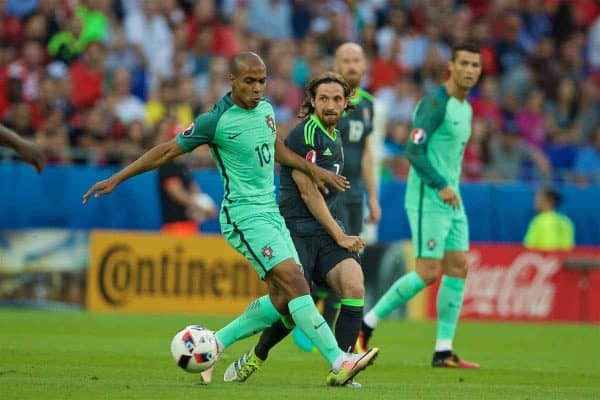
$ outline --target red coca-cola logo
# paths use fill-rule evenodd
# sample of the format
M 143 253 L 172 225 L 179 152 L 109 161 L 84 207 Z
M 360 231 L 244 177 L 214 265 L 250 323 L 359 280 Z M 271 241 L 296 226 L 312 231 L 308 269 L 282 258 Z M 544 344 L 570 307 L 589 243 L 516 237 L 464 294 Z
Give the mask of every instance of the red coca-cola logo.
M 470 251 L 468 257 L 468 263 L 469 273 L 466 285 L 462 315 L 466 317 L 536 318 L 545 318 L 550 315 L 557 289 L 552 279 L 560 270 L 561 261 L 557 255 L 545 255 L 527 251 L 518 253 L 511 261 L 505 263 L 487 264 L 479 251 Z

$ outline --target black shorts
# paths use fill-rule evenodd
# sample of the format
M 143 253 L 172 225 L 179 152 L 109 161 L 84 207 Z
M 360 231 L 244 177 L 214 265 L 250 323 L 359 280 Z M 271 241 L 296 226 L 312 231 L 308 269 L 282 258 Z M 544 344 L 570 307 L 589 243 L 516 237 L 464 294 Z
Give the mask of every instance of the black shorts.
M 325 278 L 329 271 L 342 261 L 349 258 L 354 259 L 360 263 L 359 253 L 353 253 L 341 247 L 327 234 L 320 234 L 308 235 L 290 231 L 292 239 L 296 249 L 302 266 L 304 270 L 304 274 L 308 282 L 312 282 L 318 285 L 326 285 Z
M 364 217 L 362 200 L 360 198 L 355 200 L 340 199 L 337 207 L 339 220 L 340 219 L 346 228 L 346 234 L 356 236 L 361 234 L 363 229 L 363 221 Z

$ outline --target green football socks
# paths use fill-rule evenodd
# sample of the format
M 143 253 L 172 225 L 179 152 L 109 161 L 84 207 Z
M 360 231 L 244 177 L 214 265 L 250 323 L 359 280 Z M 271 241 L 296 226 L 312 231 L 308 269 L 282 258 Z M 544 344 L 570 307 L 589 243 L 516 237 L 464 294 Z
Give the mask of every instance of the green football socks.
M 225 348 L 237 341 L 257 333 L 269 327 L 282 317 L 272 303 L 268 294 L 257 299 L 249 305 L 247 309 L 241 315 L 226 326 L 216 332 L 216 336 L 223 348 Z
M 452 350 L 452 342 L 454 338 L 462 305 L 465 285 L 465 279 L 443 275 L 437 298 L 437 309 L 438 317 L 436 343 L 435 351 L 445 351 Z
M 308 337 L 323 356 L 324 356 L 332 367 L 335 363 L 343 353 L 338 346 L 335 338 L 330 328 L 324 319 L 318 311 L 311 296 L 309 295 L 303 295 L 292 300 L 287 304 L 297 328 L 301 329 L 304 334 Z
M 372 313 L 376 317 L 375 324 L 376 325 L 378 319 L 384 318 L 401 305 L 405 303 L 417 294 L 425 287 L 425 283 L 422 279 L 416 272 L 412 271 L 397 280 L 380 299 L 369 313 L 370 315 Z M 373 328 L 376 327 L 370 323 L 369 325 Z

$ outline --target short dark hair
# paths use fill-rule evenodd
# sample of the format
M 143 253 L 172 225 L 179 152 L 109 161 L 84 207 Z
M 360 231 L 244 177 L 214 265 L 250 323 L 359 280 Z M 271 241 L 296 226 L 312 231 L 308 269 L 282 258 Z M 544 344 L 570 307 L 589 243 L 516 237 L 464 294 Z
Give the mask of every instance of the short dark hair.
M 472 53 L 480 54 L 480 50 L 479 46 L 475 45 L 474 43 L 464 42 L 465 43 L 461 43 L 455 44 L 452 48 L 452 60 L 453 62 L 456 58 L 459 51 L 464 51 Z
M 352 88 L 344 78 L 338 73 L 327 71 L 315 77 L 308 82 L 305 87 L 305 98 L 301 106 L 298 116 L 299 118 L 303 119 L 314 113 L 315 109 L 312 104 L 311 100 L 315 98 L 318 87 L 322 84 L 331 83 L 338 83 L 343 89 L 345 98 L 349 98 L 352 94 Z M 346 111 L 354 107 L 348 103 Z
M 240 65 L 252 62 L 261 64 L 264 66 L 264 62 L 258 54 L 254 52 L 246 51 L 247 52 L 242 52 L 235 55 L 230 61 L 229 69 L 230 73 L 237 77 L 240 71 Z
M 563 197 L 557 190 L 551 187 L 546 187 L 541 190 L 541 191 L 550 201 L 553 205 L 553 207 L 556 207 L 562 203 Z

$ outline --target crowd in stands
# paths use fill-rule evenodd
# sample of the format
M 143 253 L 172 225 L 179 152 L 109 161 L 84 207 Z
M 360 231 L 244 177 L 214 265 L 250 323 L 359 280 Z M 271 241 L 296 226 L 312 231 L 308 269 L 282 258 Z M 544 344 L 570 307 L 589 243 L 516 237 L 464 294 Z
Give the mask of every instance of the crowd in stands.
M 405 179 L 408 167 L 402 151 L 410 128 L 411 115 L 419 98 L 444 80 L 452 43 L 471 41 L 481 46 L 484 76 L 470 99 L 474 112 L 472 139 L 466 146 L 464 174 L 467 180 L 514 180 L 543 179 L 600 184 L 600 4 L 594 0 L 195 0 L 0 0 L 0 122 L 41 144 L 51 163 L 120 164 L 133 160 L 146 149 L 186 128 L 198 113 L 208 110 L 228 89 L 228 59 L 241 50 L 254 50 L 266 60 L 269 75 L 267 94 L 275 105 L 279 134 L 285 135 L 296 122 L 304 85 L 311 76 L 329 69 L 334 49 L 345 41 L 357 41 L 364 47 L 370 66 L 363 85 L 386 110 L 383 178 Z M 212 167 L 210 157 L 200 151 L 193 161 L 199 166 Z

